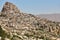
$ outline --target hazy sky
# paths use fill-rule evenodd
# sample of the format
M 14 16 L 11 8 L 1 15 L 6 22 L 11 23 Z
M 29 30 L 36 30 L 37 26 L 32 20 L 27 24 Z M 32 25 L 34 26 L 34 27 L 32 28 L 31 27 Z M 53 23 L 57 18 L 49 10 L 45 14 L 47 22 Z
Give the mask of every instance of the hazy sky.
M 0 11 L 3 5 L 6 1 L 10 2 L 14 4 L 20 9 L 21 9 L 21 11 L 34 14 L 44 14 L 49 13 L 47 14 L 52 13 L 60 13 L 60 0 L 0 0 Z

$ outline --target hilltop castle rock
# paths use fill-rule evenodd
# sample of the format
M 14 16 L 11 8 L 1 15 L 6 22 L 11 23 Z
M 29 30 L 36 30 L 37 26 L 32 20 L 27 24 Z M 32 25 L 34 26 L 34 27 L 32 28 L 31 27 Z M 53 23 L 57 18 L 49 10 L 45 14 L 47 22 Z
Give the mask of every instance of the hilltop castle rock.
M 7 1 L 3 7 L 2 12 L 10 12 L 19 13 L 20 12 L 18 8 L 13 4 L 8 2 Z
M 2 9 L 0 17 L 0 40 L 55 40 L 60 39 L 60 22 L 56 22 L 50 21 L 46 19 L 43 19 L 39 17 L 35 16 L 31 14 L 21 13 L 19 9 L 13 4 L 8 2 L 6 2 Z
M 2 11 L 2 15 L 6 15 L 10 16 L 11 15 L 12 17 L 13 14 L 20 13 L 20 11 L 14 4 L 7 2 L 6 2 L 3 7 L 1 13 Z

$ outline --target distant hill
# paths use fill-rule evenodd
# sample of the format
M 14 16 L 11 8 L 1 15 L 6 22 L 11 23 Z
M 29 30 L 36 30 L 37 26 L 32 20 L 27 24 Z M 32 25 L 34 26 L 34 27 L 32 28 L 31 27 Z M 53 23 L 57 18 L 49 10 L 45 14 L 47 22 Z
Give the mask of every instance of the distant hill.
M 45 18 L 52 21 L 60 22 L 60 14 L 39 14 L 41 15 L 37 15 L 43 18 Z

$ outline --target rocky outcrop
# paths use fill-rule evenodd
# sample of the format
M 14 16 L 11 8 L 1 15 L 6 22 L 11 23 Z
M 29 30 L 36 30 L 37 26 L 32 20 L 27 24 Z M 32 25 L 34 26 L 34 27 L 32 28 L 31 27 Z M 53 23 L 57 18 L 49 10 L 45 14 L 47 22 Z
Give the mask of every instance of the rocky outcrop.
M 57 40 L 57 38 L 60 38 L 60 30 L 59 32 L 60 28 L 60 23 L 58 22 L 48 21 L 50 20 L 40 18 L 40 17 L 35 16 L 31 14 L 21 13 L 15 5 L 11 3 L 8 2 L 7 1 L 3 7 L 2 12 L 1 10 L 0 21 L 0 31 L 1 29 L 0 34 L 0 39 L 3 40 Z
M 11 13 L 11 12 L 15 13 L 19 13 L 20 12 L 18 8 L 13 4 L 8 2 L 6 2 L 3 7 L 2 12 L 6 12 Z
M 9 17 L 13 15 L 14 13 L 14 15 L 20 13 L 19 9 L 13 4 L 8 2 L 6 2 L 3 7 L 1 12 L 3 12 L 0 14 L 5 15 Z

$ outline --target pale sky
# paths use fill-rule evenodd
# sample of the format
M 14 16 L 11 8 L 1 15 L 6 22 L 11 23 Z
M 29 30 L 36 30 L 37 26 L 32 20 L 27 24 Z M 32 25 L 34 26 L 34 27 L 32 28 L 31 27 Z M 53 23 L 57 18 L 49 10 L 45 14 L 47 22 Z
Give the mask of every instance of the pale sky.
M 1 10 L 5 2 L 8 2 L 6 1 L 13 3 L 14 4 L 23 12 L 34 14 L 49 14 L 56 13 L 60 13 L 60 0 L 0 0 L 0 10 Z

